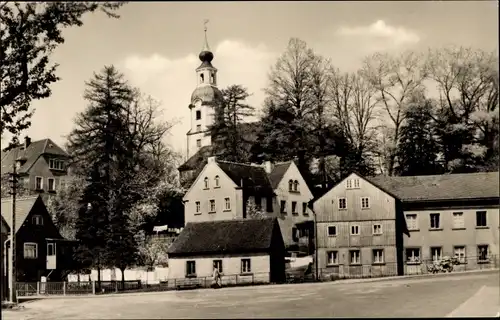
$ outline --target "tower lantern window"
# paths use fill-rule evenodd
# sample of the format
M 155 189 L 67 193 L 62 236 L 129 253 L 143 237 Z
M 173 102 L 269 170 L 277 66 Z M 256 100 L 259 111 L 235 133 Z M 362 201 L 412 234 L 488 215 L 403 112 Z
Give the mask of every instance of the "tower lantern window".
M 204 74 L 202 74 L 204 73 L 200 74 L 200 83 L 204 83 Z

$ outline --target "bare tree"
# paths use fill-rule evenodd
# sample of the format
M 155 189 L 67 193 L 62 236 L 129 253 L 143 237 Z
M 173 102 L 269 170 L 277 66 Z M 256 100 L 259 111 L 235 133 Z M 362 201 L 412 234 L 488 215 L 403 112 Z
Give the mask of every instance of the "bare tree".
M 424 78 L 421 55 L 411 52 L 406 52 L 397 57 L 378 53 L 366 59 L 365 58 L 362 74 L 376 90 L 378 102 L 382 108 L 387 119 L 387 127 L 392 131 L 389 137 L 391 144 L 387 146 L 389 154 L 387 173 L 389 175 L 393 175 L 395 166 L 397 162 L 397 148 L 400 136 L 400 129 L 405 120 L 405 111 L 408 101 L 412 94 L 423 89 L 423 82 Z

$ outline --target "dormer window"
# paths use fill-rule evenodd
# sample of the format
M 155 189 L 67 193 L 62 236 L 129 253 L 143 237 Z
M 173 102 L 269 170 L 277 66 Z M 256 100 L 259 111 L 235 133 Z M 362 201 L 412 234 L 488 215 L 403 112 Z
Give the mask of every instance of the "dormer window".
M 218 188 L 220 187 L 219 182 L 219 176 L 215 176 L 215 180 L 214 178 L 215 182 L 215 187 Z
M 297 192 L 299 191 L 299 184 L 297 180 L 295 180 L 294 183 L 294 191 Z
M 205 177 L 204 180 L 204 187 L 205 189 L 209 189 L 209 181 L 208 177 Z
M 289 183 L 289 191 L 293 191 L 293 180 L 289 180 L 288 185 Z
M 64 170 L 64 164 L 62 160 L 50 159 L 49 162 L 49 168 L 55 170 Z

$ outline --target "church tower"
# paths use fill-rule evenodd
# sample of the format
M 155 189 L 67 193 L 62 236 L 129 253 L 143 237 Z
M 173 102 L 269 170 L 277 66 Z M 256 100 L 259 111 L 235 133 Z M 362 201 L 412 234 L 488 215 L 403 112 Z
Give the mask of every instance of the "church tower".
M 190 109 L 191 127 L 187 134 L 187 159 L 193 156 L 202 147 L 212 145 L 211 136 L 208 134 L 210 125 L 214 123 L 214 112 L 222 100 L 222 93 L 217 87 L 217 69 L 211 63 L 214 57 L 209 47 L 207 39 L 207 32 L 206 23 L 209 21 L 205 21 L 205 36 L 203 48 L 198 56 L 202 64 L 196 70 L 197 82 L 197 86 L 191 97 Z

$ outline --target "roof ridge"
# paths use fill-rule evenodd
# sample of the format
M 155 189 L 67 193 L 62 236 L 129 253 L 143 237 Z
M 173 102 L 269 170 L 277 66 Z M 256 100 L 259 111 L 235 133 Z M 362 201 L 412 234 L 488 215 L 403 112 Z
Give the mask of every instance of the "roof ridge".
M 226 163 L 240 165 L 249 166 L 264 169 L 262 166 L 262 165 L 257 164 L 247 163 L 236 162 L 224 160 L 216 160 L 216 162 L 221 163 Z
M 40 195 L 32 195 L 34 196 L 30 196 L 16 197 L 16 202 L 19 201 L 27 200 L 40 197 L 38 196 Z M 1 202 L 11 202 L 12 200 L 12 198 L 10 197 L 3 197 L 2 199 L 1 197 Z

